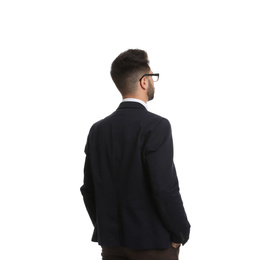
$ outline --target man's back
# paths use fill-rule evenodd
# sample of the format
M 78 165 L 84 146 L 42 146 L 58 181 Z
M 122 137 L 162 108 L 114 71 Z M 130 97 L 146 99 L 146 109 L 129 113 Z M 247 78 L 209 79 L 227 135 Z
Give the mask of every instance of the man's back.
M 149 65 L 148 55 L 145 51 L 137 49 L 130 49 L 120 54 L 112 63 L 110 74 L 117 88 L 122 95 L 123 101 L 114 113 L 93 125 L 90 131 L 85 149 L 86 157 L 84 171 L 84 183 L 81 190 L 87 210 L 94 226 L 92 241 L 98 242 L 102 247 L 102 260 L 134 260 L 138 259 L 171 260 L 178 260 L 180 244 L 185 244 L 189 239 L 190 225 L 187 218 L 179 191 L 179 187 L 175 167 L 173 161 L 173 147 L 171 127 L 167 119 L 151 113 L 146 110 L 146 103 L 154 99 L 155 89 L 154 82 L 159 81 L 159 73 L 153 73 Z
M 90 131 L 85 151 L 87 155 L 85 167 L 85 184 L 81 189 L 90 215 L 95 228 L 93 239 L 103 246 L 122 246 L 135 249 L 166 248 L 170 246 L 171 241 L 184 243 L 188 240 L 189 226 L 180 196 L 177 178 L 173 160 L 173 148 L 171 130 L 169 122 L 163 118 L 147 111 L 143 105 L 133 102 L 123 102 L 115 112 L 106 118 L 94 124 Z

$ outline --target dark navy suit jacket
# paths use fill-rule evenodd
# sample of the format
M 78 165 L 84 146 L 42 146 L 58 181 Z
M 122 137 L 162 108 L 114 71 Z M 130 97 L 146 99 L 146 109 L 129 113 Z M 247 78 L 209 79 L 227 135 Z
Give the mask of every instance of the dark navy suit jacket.
M 152 113 L 148 112 L 144 106 L 136 102 L 123 102 L 115 112 L 92 126 L 89 133 L 85 150 L 86 156 L 84 171 L 84 183 L 81 190 L 88 213 L 94 226 L 92 241 L 98 242 L 102 246 L 121 246 L 134 249 L 153 249 L 168 248 L 172 242 L 185 244 L 189 237 L 190 227 L 179 191 L 179 186 L 173 159 L 173 144 L 170 124 L 168 120 Z

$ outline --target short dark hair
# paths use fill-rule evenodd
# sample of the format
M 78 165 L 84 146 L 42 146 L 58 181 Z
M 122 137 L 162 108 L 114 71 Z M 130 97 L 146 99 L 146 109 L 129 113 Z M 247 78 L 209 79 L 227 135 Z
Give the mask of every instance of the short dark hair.
M 129 49 L 118 56 L 113 62 L 111 66 L 111 76 L 116 86 L 122 95 L 133 94 L 136 89 L 137 83 L 143 74 L 148 73 L 150 70 L 148 56 L 146 52 L 142 50 L 138 49 Z

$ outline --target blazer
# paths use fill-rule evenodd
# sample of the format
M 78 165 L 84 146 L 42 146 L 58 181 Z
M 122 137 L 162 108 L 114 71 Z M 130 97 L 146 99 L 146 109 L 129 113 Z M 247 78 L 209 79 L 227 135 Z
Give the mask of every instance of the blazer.
M 190 225 L 187 218 L 179 190 L 179 186 L 173 159 L 173 143 L 170 123 L 167 119 L 147 111 L 144 106 L 136 102 L 122 102 L 116 111 L 109 116 L 93 125 L 89 132 L 85 149 L 86 156 L 84 170 L 84 183 L 80 190 L 83 196 L 84 202 L 94 228 L 92 240 L 102 246 L 121 246 L 133 249 L 161 249 L 170 247 L 172 242 L 185 244 L 189 240 Z

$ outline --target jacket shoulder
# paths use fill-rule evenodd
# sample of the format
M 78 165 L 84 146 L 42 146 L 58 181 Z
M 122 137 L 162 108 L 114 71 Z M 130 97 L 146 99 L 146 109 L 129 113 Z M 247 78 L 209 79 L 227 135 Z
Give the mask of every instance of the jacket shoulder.
M 154 121 L 154 125 L 158 125 L 157 126 L 161 125 L 163 127 L 171 127 L 170 121 L 166 118 L 162 116 L 155 114 L 151 112 L 148 112 L 150 116 L 150 119 Z
M 166 120 L 166 118 L 162 116 L 149 111 L 147 111 L 147 115 L 151 118 L 158 121 L 165 120 L 169 121 L 168 120 L 167 118 Z
M 95 129 L 102 125 L 103 124 L 107 121 L 110 120 L 110 119 L 114 113 L 111 114 L 93 123 L 91 127 L 90 126 L 90 131 L 88 132 L 91 132 Z

